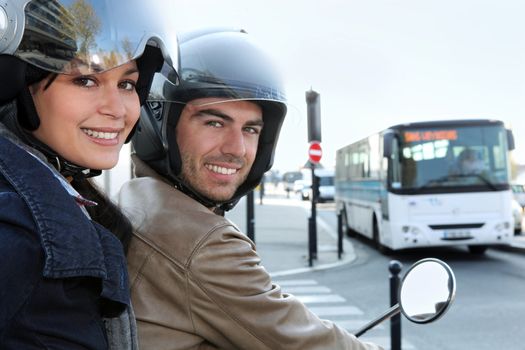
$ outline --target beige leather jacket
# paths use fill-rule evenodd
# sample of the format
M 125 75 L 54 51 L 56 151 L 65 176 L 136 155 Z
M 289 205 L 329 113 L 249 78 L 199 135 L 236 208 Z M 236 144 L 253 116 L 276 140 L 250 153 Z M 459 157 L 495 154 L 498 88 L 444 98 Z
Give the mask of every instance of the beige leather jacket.
M 229 221 L 211 211 L 164 181 L 143 163 L 135 159 L 137 176 L 143 176 L 126 183 L 119 194 L 119 204 L 129 215 L 136 229 L 128 254 L 128 261 L 133 303 L 138 324 L 139 342 L 141 349 L 152 350 L 183 349 L 351 349 L 360 350 L 380 348 L 370 344 L 361 343 L 352 335 L 328 321 L 322 321 L 293 296 L 282 292 L 280 287 L 272 283 L 270 276 L 263 266 L 253 243 Z

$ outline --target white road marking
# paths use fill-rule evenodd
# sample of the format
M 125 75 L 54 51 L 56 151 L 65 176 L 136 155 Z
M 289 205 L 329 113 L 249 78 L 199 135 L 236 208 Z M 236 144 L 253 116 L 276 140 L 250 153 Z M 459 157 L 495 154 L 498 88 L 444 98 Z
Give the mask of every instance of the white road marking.
M 331 303 L 346 302 L 346 299 L 339 295 L 331 294 L 327 294 L 329 295 L 300 295 L 295 297 L 305 304 L 324 303 Z
M 357 315 L 364 315 L 363 311 L 357 307 L 353 306 L 327 306 L 325 307 L 309 307 L 309 310 L 315 314 L 321 317 L 332 316 Z

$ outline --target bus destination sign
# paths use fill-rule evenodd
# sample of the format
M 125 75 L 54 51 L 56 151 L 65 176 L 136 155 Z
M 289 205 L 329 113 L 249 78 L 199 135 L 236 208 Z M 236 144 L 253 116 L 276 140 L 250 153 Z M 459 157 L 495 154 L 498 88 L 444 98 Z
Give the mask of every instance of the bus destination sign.
M 406 131 L 403 133 L 405 142 L 409 143 L 412 142 L 431 141 L 440 140 L 457 140 L 458 136 L 457 134 L 457 130 L 430 130 L 426 131 Z

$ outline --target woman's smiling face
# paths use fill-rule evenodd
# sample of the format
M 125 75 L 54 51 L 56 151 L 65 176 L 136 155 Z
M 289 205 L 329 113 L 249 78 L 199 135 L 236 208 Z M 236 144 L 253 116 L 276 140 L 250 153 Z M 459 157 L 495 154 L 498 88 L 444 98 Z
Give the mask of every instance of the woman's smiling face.
M 40 127 L 32 133 L 36 138 L 47 145 L 65 159 L 75 164 L 86 168 L 102 170 L 114 167 L 118 160 L 120 150 L 130 132 L 138 120 L 140 112 L 140 102 L 135 86 L 139 75 L 135 61 L 101 73 L 89 75 L 73 75 L 59 74 L 51 84 L 47 86 L 48 79 L 31 86 L 31 91 L 37 112 L 40 119 Z

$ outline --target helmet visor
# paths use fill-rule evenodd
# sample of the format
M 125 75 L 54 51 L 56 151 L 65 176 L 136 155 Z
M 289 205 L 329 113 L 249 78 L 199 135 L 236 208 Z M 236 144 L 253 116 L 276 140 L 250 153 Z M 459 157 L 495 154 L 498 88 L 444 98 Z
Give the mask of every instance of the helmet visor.
M 90 74 L 102 72 L 114 68 L 141 56 L 147 44 L 160 47 L 165 58 L 171 64 L 168 52 L 177 53 L 175 34 L 170 40 L 165 41 L 166 23 L 160 16 L 162 7 L 160 0 L 128 0 L 124 1 L 98 0 L 33 0 L 26 3 L 22 14 L 25 27 L 20 43 L 12 54 L 33 65 L 48 71 L 65 74 Z
M 280 74 L 270 58 L 255 43 L 251 41 L 248 35 L 237 32 L 219 32 L 215 34 L 205 35 L 187 40 L 180 38 L 180 59 L 178 72 L 180 79 L 179 85 L 172 84 L 173 79 L 164 71 L 156 75 L 150 93 L 149 100 L 182 103 L 186 103 L 192 100 L 209 97 L 222 98 L 226 100 L 263 100 L 280 102 L 284 103 L 286 99 Z
M 222 98 L 224 102 L 235 100 L 270 101 L 286 104 L 286 94 L 280 89 L 271 88 L 266 84 L 255 84 L 237 80 L 223 78 L 204 82 L 201 80 L 197 83 L 181 80 L 177 83 L 176 79 L 167 77 L 161 73 L 157 73 L 154 78 L 148 101 L 169 102 L 183 104 L 191 103 L 198 104 L 195 100 L 209 98 Z

